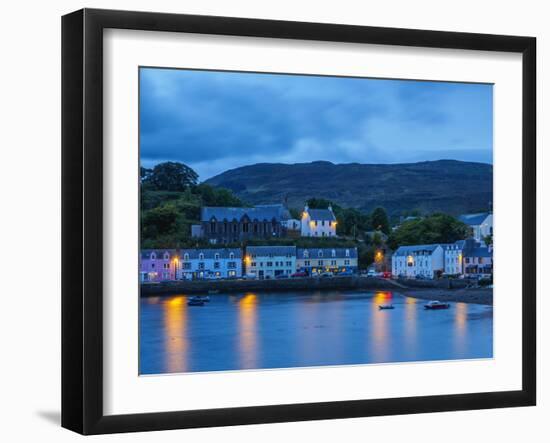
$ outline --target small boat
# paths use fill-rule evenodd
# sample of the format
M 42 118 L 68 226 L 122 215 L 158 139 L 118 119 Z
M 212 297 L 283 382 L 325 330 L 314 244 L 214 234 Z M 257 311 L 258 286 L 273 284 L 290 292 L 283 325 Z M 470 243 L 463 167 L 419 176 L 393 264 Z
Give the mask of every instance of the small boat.
M 449 303 L 445 303 L 438 301 L 434 300 L 429 302 L 425 305 L 424 304 L 425 309 L 432 310 L 446 309 L 450 308 L 450 304 Z
M 388 305 L 380 305 L 378 306 L 380 310 L 388 310 L 395 309 L 394 305 L 390 304 Z
M 204 306 L 205 302 L 199 299 L 193 298 L 192 298 L 188 301 L 187 305 L 190 306 Z

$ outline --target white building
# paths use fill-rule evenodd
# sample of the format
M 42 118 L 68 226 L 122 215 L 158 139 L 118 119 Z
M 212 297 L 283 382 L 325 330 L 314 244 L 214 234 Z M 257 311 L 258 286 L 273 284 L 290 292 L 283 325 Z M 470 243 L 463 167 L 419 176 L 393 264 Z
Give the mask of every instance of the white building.
M 472 231 L 473 238 L 478 242 L 483 243 L 485 238 L 486 237 L 493 234 L 493 213 L 477 213 L 475 214 L 464 214 L 459 216 L 458 220 L 464 223 L 469 226 Z
M 274 278 L 283 275 L 292 275 L 296 270 L 296 246 L 250 246 L 246 248 L 245 263 L 246 269 L 245 271 L 247 275 L 252 275 L 259 279 L 270 278 Z
M 452 244 L 445 245 L 444 258 L 444 273 L 450 275 L 454 275 L 463 274 L 463 262 L 464 252 L 466 245 L 466 240 L 460 240 Z
M 306 205 L 302 214 L 301 225 L 301 235 L 304 237 L 336 237 L 336 218 L 330 205 L 327 209 L 311 209 Z
M 425 245 L 403 246 L 399 247 L 392 256 L 392 274 L 396 276 L 401 276 L 409 278 L 413 278 L 419 275 L 428 278 L 433 278 L 444 271 L 444 248 L 439 244 L 434 244 L 430 245 Z
M 298 248 L 297 252 L 296 267 L 297 271 L 304 271 L 311 275 L 328 271 L 336 273 L 349 272 L 356 273 L 358 268 L 358 257 L 357 248 Z
M 181 249 L 178 271 L 178 279 L 185 279 L 222 278 L 234 278 L 242 276 L 242 254 L 241 249 L 237 248 L 201 249 L 191 248 L 193 249 Z

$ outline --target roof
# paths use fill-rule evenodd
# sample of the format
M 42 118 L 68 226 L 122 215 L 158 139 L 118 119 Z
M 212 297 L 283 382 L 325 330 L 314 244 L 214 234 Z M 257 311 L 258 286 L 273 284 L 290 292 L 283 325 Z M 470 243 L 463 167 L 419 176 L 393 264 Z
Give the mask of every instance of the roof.
M 200 254 L 204 254 L 204 259 L 214 259 L 217 253 L 220 259 L 226 259 L 230 258 L 230 254 L 233 253 L 235 258 L 241 259 L 242 254 L 240 248 L 217 248 L 211 249 L 207 248 L 203 249 L 195 248 L 188 249 L 182 249 L 180 252 L 182 259 L 185 254 L 189 254 L 189 259 L 198 259 Z
M 480 247 L 480 243 L 476 241 L 472 238 L 470 238 L 463 240 L 459 240 L 452 244 L 445 245 L 445 249 L 468 250 L 473 248 Z
M 443 246 L 440 244 L 431 244 L 427 245 L 421 245 L 401 246 L 395 251 L 394 255 L 401 256 L 408 255 L 412 253 L 416 253 L 425 252 L 432 254 L 437 248 Z
M 464 254 L 467 257 L 492 257 L 492 251 L 487 248 L 482 247 L 478 247 L 472 249 Z
M 246 249 L 246 254 L 257 256 L 268 256 L 270 255 L 275 256 L 279 256 L 296 255 L 296 246 L 248 246 Z
M 312 259 L 317 258 L 357 258 L 357 247 L 351 247 L 349 248 L 297 248 L 297 258 L 299 259 L 308 258 Z M 305 257 L 304 253 L 307 251 L 310 257 Z M 349 251 L 349 255 L 346 255 L 346 251 Z M 335 255 L 333 257 L 332 252 L 334 251 Z M 319 252 L 323 253 L 320 257 Z
M 270 221 L 274 219 L 279 221 L 290 218 L 288 211 L 283 205 L 278 204 L 276 205 L 259 205 L 251 208 L 237 207 L 205 207 L 201 208 L 201 221 L 211 221 L 213 218 L 219 221 L 224 220 L 232 221 L 233 220 L 241 220 L 246 215 L 251 220 L 266 220 Z
M 190 259 L 198 258 L 200 253 L 203 253 L 205 259 L 213 259 L 216 254 L 220 254 L 220 258 L 229 258 L 230 253 L 234 254 L 235 258 L 241 258 L 242 254 L 240 248 L 212 248 L 214 249 L 207 248 L 203 249 L 195 248 L 191 248 L 187 249 L 183 249 L 179 250 L 175 249 L 147 249 L 141 250 L 141 258 L 145 260 L 150 259 L 151 253 L 156 252 L 156 259 L 163 260 L 164 258 L 164 253 L 167 252 L 170 254 L 170 260 L 176 257 L 181 258 L 187 253 Z
M 311 220 L 324 221 L 335 221 L 336 219 L 333 212 L 331 210 L 327 209 L 309 209 L 306 211 L 309 215 Z
M 481 225 L 490 214 L 491 213 L 485 212 L 487 213 L 465 214 L 458 216 L 458 220 L 470 226 L 476 226 Z
M 143 259 L 150 259 L 151 254 L 155 252 L 156 258 L 161 260 L 164 259 L 164 255 L 167 251 L 171 260 L 173 258 L 179 255 L 176 253 L 179 252 L 175 249 L 142 249 L 140 252 L 142 260 Z

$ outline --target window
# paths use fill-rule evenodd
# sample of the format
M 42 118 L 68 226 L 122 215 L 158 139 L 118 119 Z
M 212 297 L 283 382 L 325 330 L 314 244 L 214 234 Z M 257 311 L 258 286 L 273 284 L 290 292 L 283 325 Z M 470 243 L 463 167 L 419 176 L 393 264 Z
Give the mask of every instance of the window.
M 220 254 L 218 253 L 216 253 L 214 257 L 216 259 L 214 260 L 219 260 L 220 258 Z
M 331 266 L 336 266 L 336 260 L 332 260 L 331 262 Z
M 267 262 L 266 265 L 268 267 L 272 267 L 273 266 L 273 262 Z
M 325 226 L 325 221 L 323 219 L 322 223 L 322 226 Z
M 318 260 L 318 266 L 323 266 L 323 260 Z
M 205 264 L 203 262 L 199 262 L 198 267 L 198 269 L 202 269 L 201 270 L 205 269 Z
M 309 251 L 305 250 L 303 253 L 304 258 L 309 258 Z
M 155 253 L 151 253 L 151 259 L 154 260 L 156 259 L 156 254 Z
M 336 257 L 336 251 L 333 249 L 332 248 L 331 255 L 332 257 Z
M 155 263 L 152 263 L 151 266 L 151 268 L 155 268 Z
M 350 264 L 350 260 L 344 260 L 344 265 L 349 266 Z
M 291 261 L 287 261 L 286 264 L 287 267 L 292 266 L 292 262 Z
M 215 262 L 214 265 L 214 269 L 218 269 L 220 268 L 220 264 L 219 262 Z
M 186 253 L 184 255 L 184 260 L 187 261 L 189 260 L 189 255 L 190 254 Z
M 346 249 L 345 254 L 346 257 L 349 257 L 350 256 L 350 252 L 349 249 Z
M 311 261 L 307 260 L 305 261 L 304 262 L 305 267 L 306 266 L 310 266 L 310 262 Z
M 190 268 L 191 270 L 191 263 L 183 263 L 183 269 L 189 270 Z
M 256 262 L 251 262 L 251 267 L 256 267 L 257 263 L 256 265 Z M 231 267 L 235 267 L 233 266 L 228 266 L 231 268 Z M 232 263 L 228 264 L 230 265 Z
M 318 221 L 315 221 L 314 223 L 317 228 L 318 225 Z
M 234 259 L 235 258 L 235 254 L 234 253 L 230 253 L 229 255 L 229 259 Z
M 324 251 L 320 250 L 318 252 L 318 257 L 323 257 L 323 252 Z
M 204 254 L 203 253 L 199 253 L 199 260 L 204 260 Z

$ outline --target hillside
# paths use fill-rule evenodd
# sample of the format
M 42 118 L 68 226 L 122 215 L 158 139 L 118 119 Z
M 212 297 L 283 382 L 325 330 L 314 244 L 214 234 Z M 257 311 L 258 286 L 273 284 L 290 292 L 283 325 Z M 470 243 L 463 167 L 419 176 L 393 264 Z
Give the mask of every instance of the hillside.
M 288 206 L 298 208 L 309 198 L 325 198 L 345 207 L 352 207 L 367 211 L 382 205 L 392 216 L 413 210 L 419 210 L 423 213 L 440 211 L 455 215 L 462 213 L 487 209 L 492 201 L 492 165 L 487 164 L 449 160 L 441 160 L 406 164 L 334 164 L 330 162 L 320 161 L 310 163 L 288 164 L 263 163 L 246 166 L 227 171 L 209 179 L 206 183 L 215 186 L 229 189 L 245 202 L 252 204 L 278 203 L 287 200 Z

